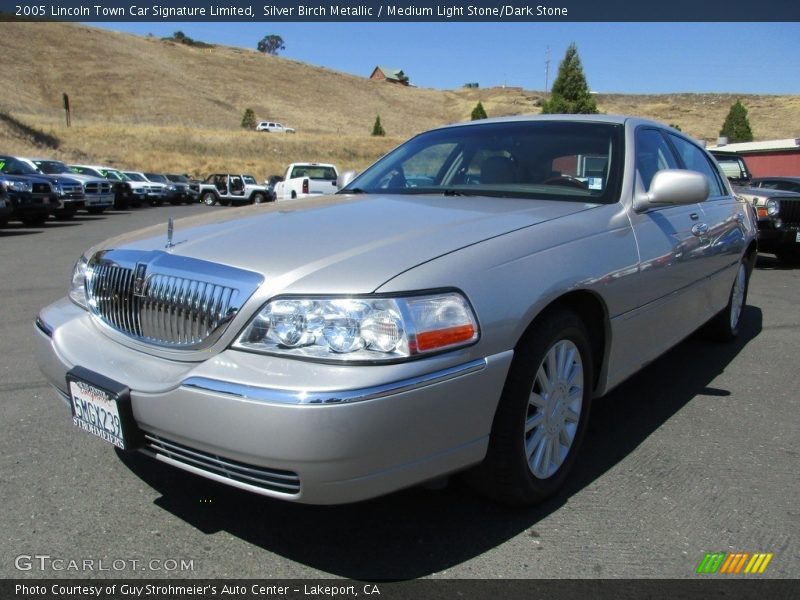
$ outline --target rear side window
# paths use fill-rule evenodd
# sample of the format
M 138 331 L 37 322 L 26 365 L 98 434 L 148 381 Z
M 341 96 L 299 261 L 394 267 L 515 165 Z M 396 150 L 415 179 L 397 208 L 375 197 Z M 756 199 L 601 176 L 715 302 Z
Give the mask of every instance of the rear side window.
M 669 137 L 676 149 L 686 169 L 699 172 L 706 176 L 709 184 L 709 193 L 710 197 L 720 196 L 724 194 L 717 171 L 711 164 L 705 153 L 698 147 L 684 139 L 668 133 Z

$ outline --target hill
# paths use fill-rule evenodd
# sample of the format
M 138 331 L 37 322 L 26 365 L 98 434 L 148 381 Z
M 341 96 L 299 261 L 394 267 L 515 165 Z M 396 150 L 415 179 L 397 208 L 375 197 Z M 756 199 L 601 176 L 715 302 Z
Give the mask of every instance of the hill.
M 0 102 L 0 153 L 55 156 L 69 161 L 111 164 L 127 168 L 204 174 L 214 170 L 252 171 L 260 180 L 295 160 L 332 161 L 344 168 L 362 168 L 413 134 L 438 125 L 467 119 L 479 99 L 491 117 L 538 112 L 543 93 L 513 88 L 438 90 L 391 85 L 249 50 L 220 46 L 205 48 L 67 23 L 31 23 L 1 22 L 5 91 Z M 746 104 L 755 134 L 760 139 L 783 138 L 800 134 L 786 125 L 800 122 L 800 96 L 760 96 L 719 94 L 619 95 L 598 95 L 602 113 L 634 114 L 680 125 L 683 131 L 702 139 L 714 140 L 731 104 L 738 98 Z M 259 134 L 239 127 L 245 108 L 252 108 L 258 120 L 274 119 L 298 129 L 296 135 Z M 384 138 L 370 137 L 373 121 L 378 113 L 388 136 Z M 63 93 L 69 93 L 73 127 L 64 126 Z M 365 74 L 375 65 L 365 65 Z

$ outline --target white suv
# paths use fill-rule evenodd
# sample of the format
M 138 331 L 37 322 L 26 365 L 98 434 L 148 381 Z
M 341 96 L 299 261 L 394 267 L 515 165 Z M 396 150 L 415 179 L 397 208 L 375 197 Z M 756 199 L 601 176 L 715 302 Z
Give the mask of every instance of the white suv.
M 270 132 L 287 133 L 295 133 L 295 128 L 285 127 L 280 123 L 264 121 L 259 123 L 256 127 L 256 131 Z

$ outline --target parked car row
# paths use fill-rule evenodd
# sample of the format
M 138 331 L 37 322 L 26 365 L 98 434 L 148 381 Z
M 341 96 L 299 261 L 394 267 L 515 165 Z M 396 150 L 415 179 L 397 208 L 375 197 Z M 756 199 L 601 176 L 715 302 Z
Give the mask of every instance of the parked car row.
M 160 205 L 167 201 L 174 205 L 197 202 L 198 195 L 187 176 L 179 174 L 161 174 L 130 171 L 126 172 L 100 165 L 85 165 L 67 164 L 59 160 L 5 155 L 0 155 L 0 191 L 2 199 L 0 206 L 0 227 L 12 220 L 20 221 L 29 226 L 42 226 L 51 214 L 60 220 L 70 219 L 80 210 L 97 215 L 111 208 L 122 209 L 147 205 Z

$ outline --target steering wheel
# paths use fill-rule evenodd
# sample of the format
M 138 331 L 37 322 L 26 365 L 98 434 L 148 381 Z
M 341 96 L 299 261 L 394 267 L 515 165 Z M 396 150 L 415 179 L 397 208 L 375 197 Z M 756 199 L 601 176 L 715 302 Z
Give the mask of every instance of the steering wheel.
M 404 188 L 409 187 L 402 167 L 400 167 L 393 171 L 386 185 L 386 189 L 391 189 Z
M 553 185 L 551 184 L 566 186 L 576 187 L 584 190 L 588 190 L 588 185 L 585 183 L 571 176 L 561 174 L 563 175 L 558 175 L 549 177 L 542 182 L 544 184 Z

